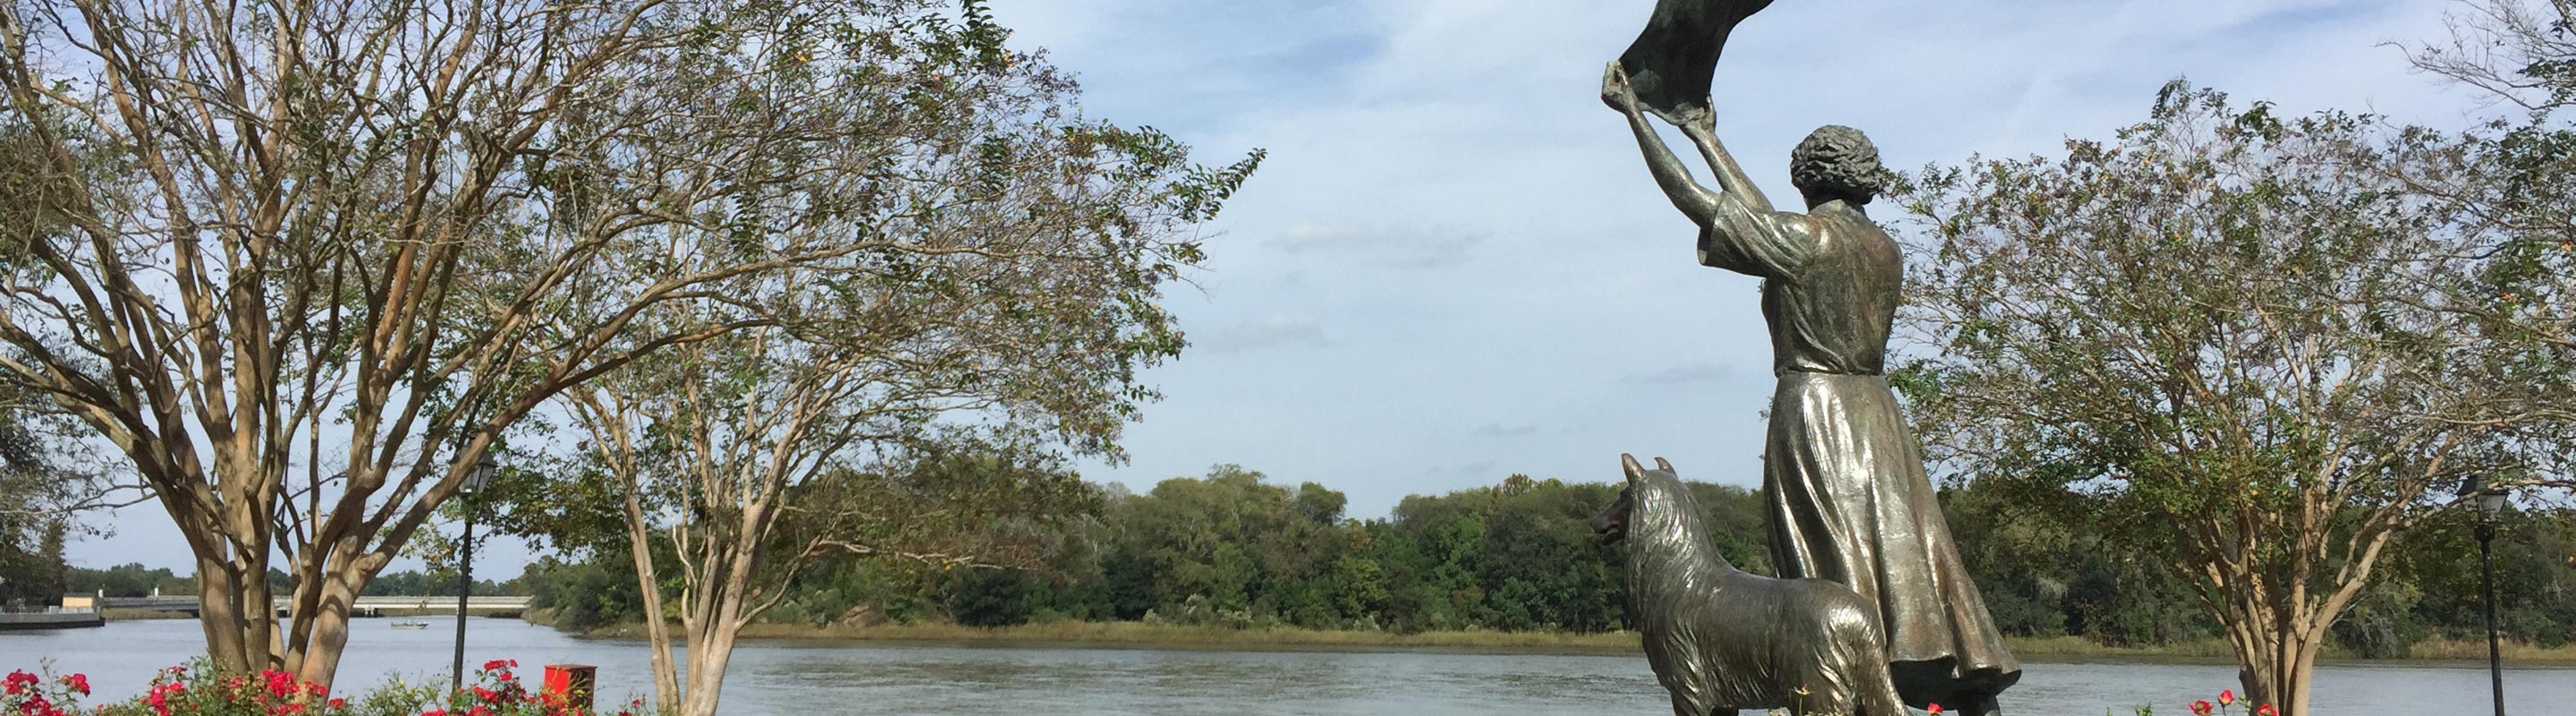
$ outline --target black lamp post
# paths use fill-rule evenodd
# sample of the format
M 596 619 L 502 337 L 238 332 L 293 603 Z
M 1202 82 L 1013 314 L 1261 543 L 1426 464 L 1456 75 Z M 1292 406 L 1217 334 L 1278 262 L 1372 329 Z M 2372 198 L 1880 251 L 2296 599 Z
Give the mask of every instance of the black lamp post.
M 451 694 L 461 690 L 468 601 L 470 597 L 474 518 L 479 510 L 479 503 L 475 498 L 486 486 L 497 469 L 497 463 L 493 455 L 486 451 L 466 474 L 459 495 L 467 501 L 459 566 L 460 572 Z
M 2462 486 L 2458 494 L 2463 499 L 2474 499 L 2478 515 L 2474 534 L 2479 543 L 2483 578 L 2486 628 L 2489 636 L 2490 668 L 2494 713 L 2498 716 L 2505 714 L 2500 664 L 2500 641 L 2495 618 L 2496 603 L 2491 552 L 2491 545 L 2495 530 L 2495 518 L 2508 501 L 2504 492 L 2490 487 L 2483 476 L 2472 476 Z

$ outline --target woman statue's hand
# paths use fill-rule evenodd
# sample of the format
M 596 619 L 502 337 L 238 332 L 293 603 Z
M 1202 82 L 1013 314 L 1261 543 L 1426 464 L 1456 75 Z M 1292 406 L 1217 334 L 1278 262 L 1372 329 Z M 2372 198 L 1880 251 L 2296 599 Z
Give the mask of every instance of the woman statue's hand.
M 1636 112 L 1637 97 L 1628 77 L 1617 60 L 1608 63 L 1602 80 L 1601 99 L 1612 108 L 1629 113 Z

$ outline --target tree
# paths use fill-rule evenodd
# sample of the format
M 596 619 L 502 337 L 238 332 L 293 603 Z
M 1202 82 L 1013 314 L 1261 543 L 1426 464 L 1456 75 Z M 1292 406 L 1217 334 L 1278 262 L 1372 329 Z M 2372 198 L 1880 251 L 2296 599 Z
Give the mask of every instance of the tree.
M 96 468 L 99 455 L 80 439 L 79 426 L 34 391 L 0 376 L 0 603 L 52 604 L 65 594 L 63 543 L 71 533 L 88 531 L 76 519 L 80 511 L 114 505 L 108 470 Z
M 2576 103 L 2576 0 L 2475 0 L 2449 15 L 2451 38 L 2406 48 L 2415 67 L 2488 93 L 2526 111 L 2519 117 L 2499 118 L 2464 139 L 2464 151 L 2434 154 L 2392 167 L 2408 189 L 2422 193 L 2465 215 L 2456 227 L 2462 244 L 2493 258 L 2482 273 L 2459 289 L 2500 300 L 2454 302 L 2447 307 L 2493 321 L 2514 324 L 2565 350 L 2576 351 L 2576 126 L 2563 111 Z
M 1019 230 L 1068 250 L 1125 251 L 1140 275 L 1162 277 L 1168 255 L 1142 252 L 1131 237 L 1163 230 L 1162 215 L 1086 212 L 1107 204 L 1211 212 L 1230 182 L 1157 183 L 1181 168 L 1178 145 L 1149 132 L 1112 131 L 1063 114 L 1064 77 L 1022 72 L 1014 94 L 978 89 L 981 114 L 950 111 L 974 82 L 1028 58 L 998 51 L 998 33 L 971 4 L 963 27 L 918 28 L 930 1 L 629 0 L 571 5 L 535 0 L 221 4 L 44 0 L 0 7 L 0 136 L 9 139 L 7 186 L 0 371 L 28 385 L 122 452 L 196 553 L 208 650 L 218 669 L 284 668 L 327 683 L 345 643 L 349 603 L 458 489 L 469 468 L 521 418 L 569 389 L 662 349 L 797 319 L 770 288 L 792 281 L 829 291 L 840 274 L 878 275 L 981 249 L 960 230 Z M 273 553 L 293 574 L 285 632 L 269 618 Z M 1121 292 L 1084 309 L 1160 315 Z M 1100 340 L 1176 341 L 1170 331 Z M 1068 161 L 1031 165 L 1032 146 Z M 1029 302 L 1016 310 L 1048 315 L 1058 307 Z
M 704 218 L 668 229 L 684 245 L 748 243 L 747 255 L 661 256 L 636 271 L 716 274 L 703 301 L 622 314 L 647 335 L 694 336 L 561 393 L 583 447 L 585 472 L 603 482 L 619 515 L 573 519 L 581 525 L 618 524 L 634 568 L 662 706 L 688 716 L 715 713 L 731 648 L 741 629 L 789 598 L 803 569 L 833 555 L 901 558 L 947 568 L 1037 565 L 1043 522 L 1083 512 L 1088 489 L 1055 462 L 1058 448 L 1115 458 L 1122 425 L 1153 392 L 1136 382 L 1139 369 L 1177 354 L 1183 341 L 1159 302 L 1161 287 L 1202 256 L 1192 231 L 1251 173 L 1260 154 L 1224 168 L 1199 168 L 1165 135 L 1077 119 L 1071 82 L 1033 55 L 1004 47 L 1005 35 L 971 2 L 956 21 L 918 8 L 878 16 L 868 6 L 783 8 L 774 22 L 710 25 L 673 57 L 666 76 L 679 96 L 653 95 L 721 125 L 613 129 L 615 153 L 702 157 L 708 138 L 798 136 L 788 148 L 750 147 L 751 171 L 795 176 L 776 189 L 734 190 Z M 765 242 L 846 246 L 850 261 L 829 272 L 751 273 L 728 268 L 769 256 Z M 690 653 L 682 675 L 667 618 L 677 616 Z M 676 589 L 677 614 L 664 615 L 666 590 Z M 961 429 L 978 437 L 966 443 L 938 436 Z M 564 529 L 540 517 L 534 530 Z
M 2449 489 L 2476 473 L 2534 482 L 2538 463 L 2567 449 L 2569 352 L 2523 323 L 2493 320 L 2523 297 L 2482 291 L 2510 259 L 2473 251 L 2483 220 L 2459 204 L 2417 189 L 2407 172 L 2473 168 L 2477 139 L 2332 112 L 2283 120 L 2262 103 L 2238 112 L 2218 93 L 2173 83 L 2160 93 L 2148 121 L 2121 131 L 2116 142 L 2070 141 L 2065 159 L 1979 160 L 1959 169 L 1927 169 L 1899 196 L 1924 229 L 1905 315 L 1906 333 L 1925 348 L 1903 377 L 1932 461 L 1953 475 L 2029 483 L 2074 497 L 2062 518 L 2112 527 L 2196 582 L 2200 602 L 2236 650 L 2248 697 L 2304 714 L 2312 665 L 2334 622 L 2362 595 L 2391 540 L 2431 515 L 2456 508 Z
M 2576 0 L 2462 0 L 2461 9 L 2446 16 L 2451 35 L 2443 42 L 2416 44 L 2405 48 L 2412 63 L 2419 69 L 2489 92 L 2495 97 L 2541 115 L 2576 104 Z
M 1189 623 L 1208 621 L 1240 626 L 1287 617 L 1308 626 L 1330 626 L 1341 618 L 1333 604 L 1330 569 L 1347 545 L 1338 532 L 1338 515 L 1347 498 L 1310 481 L 1294 489 L 1268 483 L 1262 473 L 1231 464 L 1213 465 L 1204 478 L 1174 478 L 1160 482 L 1147 494 L 1131 498 L 1118 510 L 1120 531 L 1112 548 L 1110 571 L 1142 582 L 1141 606 L 1164 618 Z

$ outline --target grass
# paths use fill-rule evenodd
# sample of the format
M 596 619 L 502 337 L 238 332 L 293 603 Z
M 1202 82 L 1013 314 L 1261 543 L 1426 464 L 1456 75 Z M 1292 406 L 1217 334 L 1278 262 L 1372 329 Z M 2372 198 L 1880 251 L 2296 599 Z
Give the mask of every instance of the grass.
M 1634 632 L 1584 633 L 1561 632 L 1433 631 L 1405 634 L 1377 631 L 1320 630 L 1291 627 L 1240 629 L 1131 622 L 1090 622 L 1068 621 L 1000 627 L 979 627 L 932 623 L 821 627 L 781 624 L 755 624 L 744 629 L 743 638 L 766 640 L 836 640 L 892 642 L 1022 644 L 1180 648 L 1404 650 L 1423 649 L 1536 653 L 1634 653 L 1640 645 Z M 586 636 L 632 638 L 643 635 L 640 625 L 628 624 L 589 631 Z
M 1309 650 L 1449 650 L 1525 653 L 1634 654 L 1640 649 L 1637 633 L 1510 632 L 1483 630 L 1417 632 L 1409 634 L 1377 631 L 1320 630 L 1289 627 L 1248 629 L 1127 622 L 1068 621 L 1000 627 L 979 627 L 932 623 L 821 627 L 785 624 L 753 624 L 742 633 L 745 639 L 796 641 L 850 641 L 1042 645 Z M 2038 662 L 2090 659 L 2227 663 L 2233 656 L 2226 641 L 2214 639 L 2146 647 L 2109 646 L 2072 636 L 2047 638 L 2008 637 L 2008 646 L 2017 657 Z M 2453 661 L 2485 659 L 2485 643 L 2436 639 L 2415 644 L 2408 660 Z M 2506 662 L 2519 664 L 2576 664 L 2576 645 L 2553 648 L 2507 643 L 2504 652 Z M 641 625 L 627 624 L 590 631 L 587 637 L 641 638 Z M 2352 660 L 2352 654 L 2329 648 L 2327 660 Z M 543 615 L 531 613 L 531 621 L 545 624 Z
M 2232 650 L 2225 641 L 2217 638 L 2163 645 L 2137 647 L 2105 645 L 2077 636 L 2053 637 L 2007 637 L 2008 647 L 2016 657 L 2068 658 L 2118 657 L 2123 658 L 2192 660 L 2223 660 L 2232 658 Z
M 179 611 L 168 611 L 128 608 L 116 608 L 112 607 L 99 610 L 102 618 L 109 621 L 170 619 L 196 619 L 195 615 L 187 612 Z
M 2233 659 L 2232 648 L 2223 640 L 2214 638 L 2174 644 L 2144 647 L 2104 646 L 2079 637 L 2062 636 L 2050 638 L 2008 638 L 2008 645 L 2016 656 L 2040 660 L 2098 658 L 2225 662 Z M 2487 643 L 2482 640 L 2457 640 L 2435 637 L 2411 645 L 2407 656 L 2401 659 L 2364 660 L 2346 649 L 2330 646 L 2320 656 L 2327 661 L 2465 661 L 2483 662 L 2488 658 Z M 2576 664 L 2576 644 L 2553 647 L 2543 647 L 2532 643 L 2507 641 L 2501 648 L 2502 660 L 2510 664 Z
M 2418 642 L 2410 647 L 2410 657 L 2414 659 L 2484 661 L 2488 656 L 2488 644 L 2482 640 L 2456 640 L 2437 637 Z M 2576 643 L 2555 647 L 2543 647 L 2529 643 L 2505 642 L 2500 649 L 2504 661 L 2511 663 L 2545 663 L 2576 664 Z

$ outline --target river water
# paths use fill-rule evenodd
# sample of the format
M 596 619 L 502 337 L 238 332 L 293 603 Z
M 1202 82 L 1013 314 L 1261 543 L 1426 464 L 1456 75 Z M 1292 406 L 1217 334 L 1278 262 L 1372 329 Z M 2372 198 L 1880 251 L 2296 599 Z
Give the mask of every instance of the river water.
M 1263 651 L 1067 648 L 795 641 L 749 643 L 737 650 L 724 695 L 725 712 L 753 716 L 821 714 L 1316 715 L 1670 714 L 1669 704 L 1642 656 L 1492 654 L 1412 651 Z M 2215 664 L 2129 663 L 2026 663 L 2024 679 L 2003 700 L 2007 714 L 2130 716 L 2140 704 L 2166 715 L 2187 714 L 2186 704 L 2234 685 L 2234 668 Z M 57 673 L 86 672 L 101 696 L 139 693 L 155 669 L 180 663 L 201 651 L 202 638 L 194 620 L 112 622 L 104 628 L 0 634 L 0 669 L 30 668 L 47 659 Z M 2482 664 L 2333 664 L 2318 668 L 2314 710 L 2320 715 L 2439 716 L 2489 713 L 2488 678 Z M 599 666 L 599 692 L 603 706 L 650 693 L 649 654 L 640 642 L 578 639 L 512 619 L 476 618 L 470 622 L 468 665 L 499 658 L 517 659 L 532 682 L 541 663 L 581 663 Z M 388 619 L 358 619 L 341 673 L 342 693 L 398 675 L 413 682 L 442 678 L 452 657 L 453 621 L 434 618 L 426 630 L 397 630 Z M 2505 673 L 2509 712 L 2522 716 L 2576 714 L 2576 668 L 2513 668 Z

